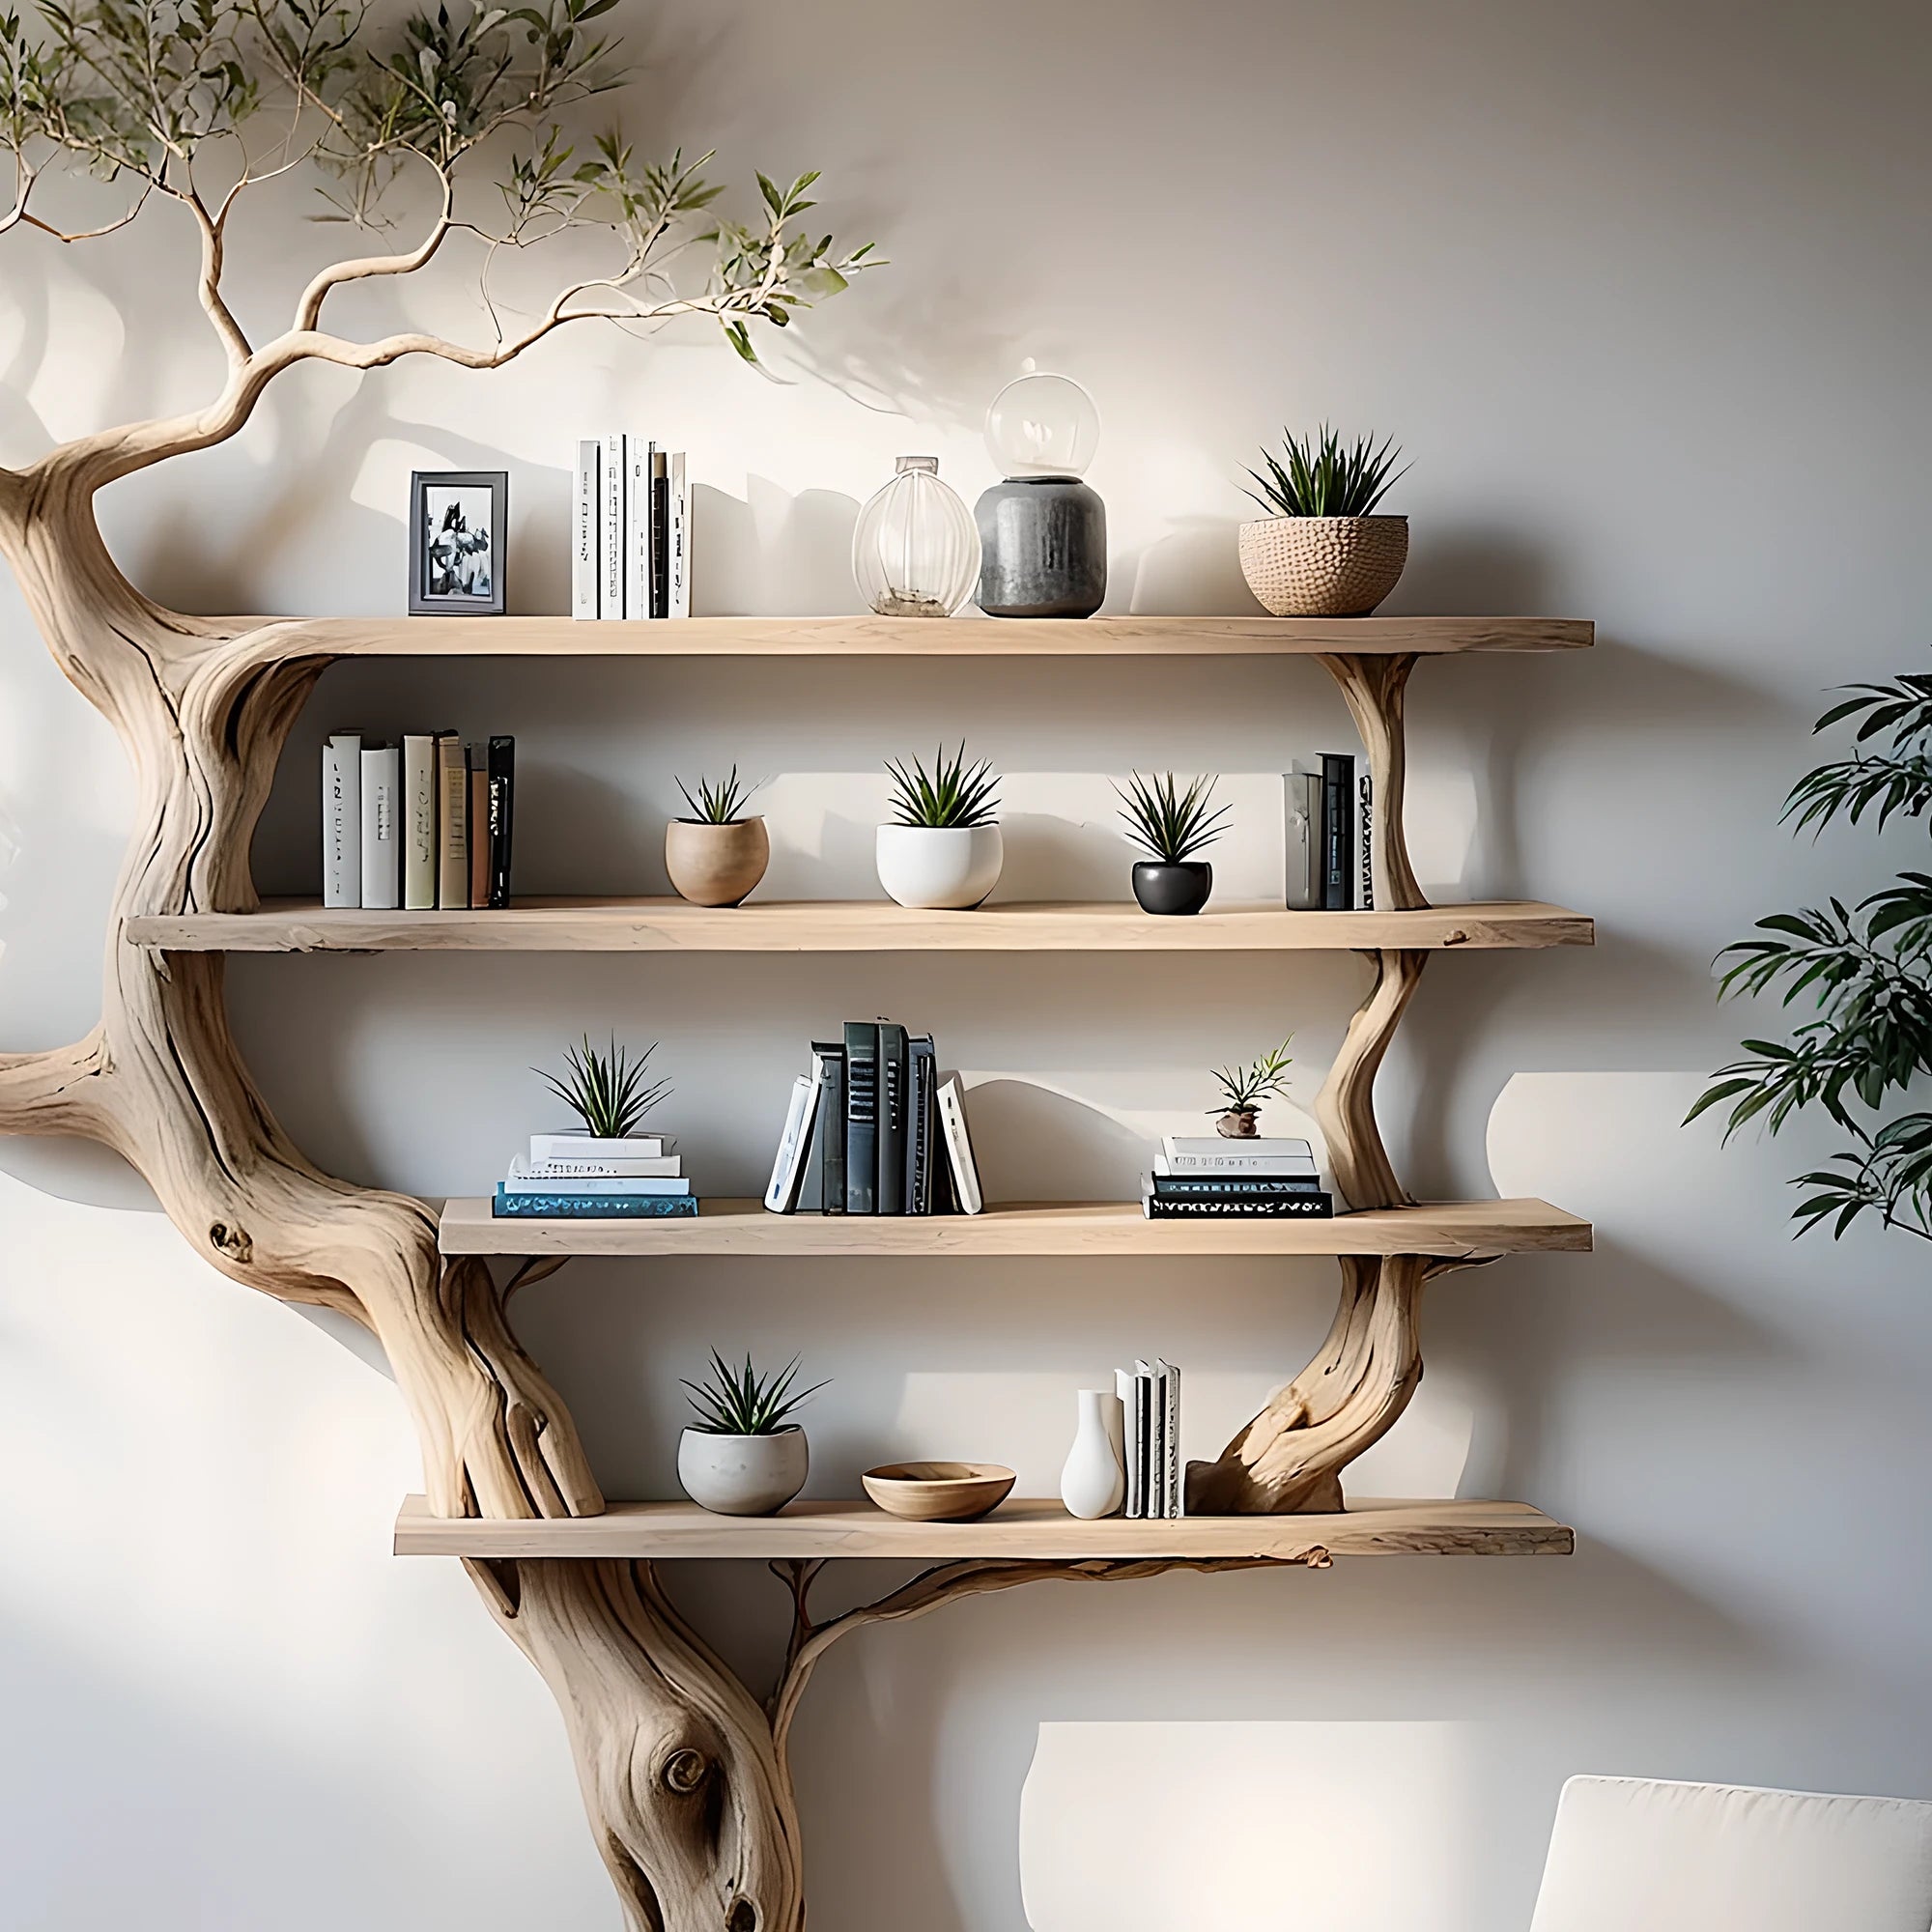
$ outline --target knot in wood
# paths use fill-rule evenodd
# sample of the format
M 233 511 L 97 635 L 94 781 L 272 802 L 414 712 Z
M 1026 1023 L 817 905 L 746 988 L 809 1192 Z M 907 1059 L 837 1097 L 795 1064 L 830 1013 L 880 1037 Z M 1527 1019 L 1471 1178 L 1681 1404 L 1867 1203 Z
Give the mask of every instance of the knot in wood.
M 704 1755 L 696 1748 L 686 1747 L 672 1753 L 663 1768 L 662 1778 L 667 1788 L 674 1794 L 684 1796 L 693 1794 L 702 1785 L 709 1772 L 709 1765 Z
M 209 1238 L 212 1245 L 219 1253 L 238 1263 L 245 1264 L 252 1260 L 253 1250 L 251 1237 L 241 1228 L 230 1228 L 226 1223 L 217 1221 L 210 1225 Z

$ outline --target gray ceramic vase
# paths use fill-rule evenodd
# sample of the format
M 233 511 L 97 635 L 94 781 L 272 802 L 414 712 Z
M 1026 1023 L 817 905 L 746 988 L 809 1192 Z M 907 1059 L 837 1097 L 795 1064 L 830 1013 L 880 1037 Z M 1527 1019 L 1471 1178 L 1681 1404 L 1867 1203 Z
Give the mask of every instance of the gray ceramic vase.
M 1010 478 L 990 488 L 980 497 L 975 513 L 981 543 L 981 564 L 978 599 L 981 611 L 993 617 L 1090 617 L 1104 601 L 1107 572 L 1105 503 L 1094 490 L 1074 477 Z

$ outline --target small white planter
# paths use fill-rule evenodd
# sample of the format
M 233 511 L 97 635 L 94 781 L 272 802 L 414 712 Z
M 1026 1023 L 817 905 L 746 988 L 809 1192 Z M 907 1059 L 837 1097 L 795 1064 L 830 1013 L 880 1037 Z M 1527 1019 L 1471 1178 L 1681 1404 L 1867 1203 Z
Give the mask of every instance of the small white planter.
M 774 1515 L 800 1492 L 809 1473 L 809 1449 L 805 1433 L 793 1425 L 765 1435 L 716 1435 L 688 1427 L 679 1438 L 678 1472 L 681 1485 L 691 1499 L 711 1512 L 736 1516 Z
M 1003 836 L 997 825 L 963 828 L 932 828 L 887 824 L 877 829 L 876 867 L 881 885 L 893 899 L 906 907 L 932 909 L 970 909 L 981 903 L 997 884 L 1004 859 Z

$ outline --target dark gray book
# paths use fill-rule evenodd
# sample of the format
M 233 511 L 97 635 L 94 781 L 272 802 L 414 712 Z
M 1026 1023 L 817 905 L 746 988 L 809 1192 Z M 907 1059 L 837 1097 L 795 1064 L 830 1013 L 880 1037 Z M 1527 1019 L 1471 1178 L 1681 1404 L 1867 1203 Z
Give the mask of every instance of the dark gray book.
M 485 838 L 487 842 L 487 906 L 495 910 L 509 907 L 510 895 L 514 801 L 515 737 L 495 735 L 488 740 Z
M 845 1213 L 845 1137 L 846 1093 L 845 1057 L 842 1042 L 813 1041 L 811 1049 L 821 1072 L 822 1087 L 814 1130 L 819 1151 L 821 1211 L 828 1214 Z
M 874 1214 L 877 1210 L 877 1166 L 879 1100 L 878 1030 L 877 1022 L 845 1022 L 843 1030 L 846 1075 L 844 1171 L 844 1210 L 850 1214 Z
M 1344 910 L 1352 908 L 1355 858 L 1353 838 L 1354 760 L 1352 754 L 1322 754 L 1322 817 L 1321 829 L 1321 906 L 1324 910 Z
M 934 1213 L 934 1182 L 936 1057 L 931 1035 L 910 1036 L 908 1042 L 908 1110 L 906 1147 L 906 1212 L 923 1216 Z
M 876 1212 L 882 1215 L 901 1215 L 908 1211 L 905 1181 L 909 1107 L 908 1037 L 904 1027 L 883 1019 L 877 1024 L 879 1098 Z

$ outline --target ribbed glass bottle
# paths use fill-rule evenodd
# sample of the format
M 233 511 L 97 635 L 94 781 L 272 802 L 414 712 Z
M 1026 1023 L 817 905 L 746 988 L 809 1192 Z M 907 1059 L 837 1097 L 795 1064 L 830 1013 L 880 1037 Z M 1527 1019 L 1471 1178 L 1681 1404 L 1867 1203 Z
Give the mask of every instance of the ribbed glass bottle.
M 980 541 L 973 515 L 961 499 L 939 476 L 936 457 L 903 456 L 897 459 L 895 475 L 861 510 L 853 536 L 853 569 L 860 590 L 875 612 L 891 616 L 950 616 L 963 607 L 977 586 L 980 565 Z

